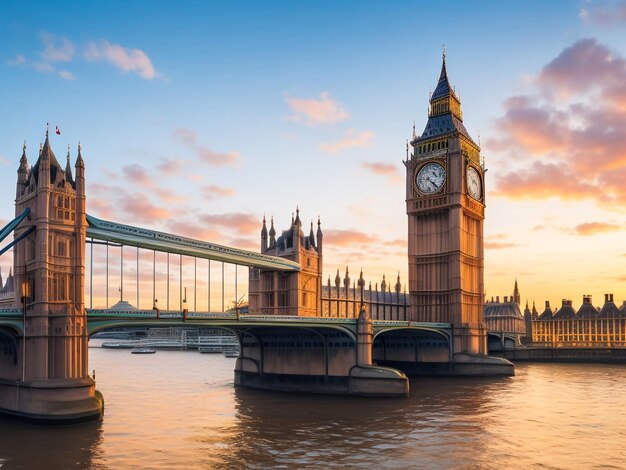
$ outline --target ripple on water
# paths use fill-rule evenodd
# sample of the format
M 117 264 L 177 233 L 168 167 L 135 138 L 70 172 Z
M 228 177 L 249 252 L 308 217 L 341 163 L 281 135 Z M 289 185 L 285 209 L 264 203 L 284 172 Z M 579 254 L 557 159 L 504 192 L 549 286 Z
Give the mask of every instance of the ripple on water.
M 97 369 L 98 387 L 105 396 L 107 407 L 103 422 L 58 428 L 34 426 L 10 420 L 0 420 L 0 466 L 8 468 L 95 468 L 99 469 L 140 468 L 323 468 L 527 468 L 624 468 L 626 431 L 626 367 L 596 365 L 518 364 L 516 377 L 492 380 L 419 378 L 411 381 L 411 397 L 403 400 L 384 400 L 275 393 L 232 388 L 233 361 L 217 355 L 205 355 L 190 351 L 163 351 L 147 356 L 132 355 L 128 352 L 91 348 L 90 367 Z M 32 443 L 37 442 L 37 453 L 32 452 Z

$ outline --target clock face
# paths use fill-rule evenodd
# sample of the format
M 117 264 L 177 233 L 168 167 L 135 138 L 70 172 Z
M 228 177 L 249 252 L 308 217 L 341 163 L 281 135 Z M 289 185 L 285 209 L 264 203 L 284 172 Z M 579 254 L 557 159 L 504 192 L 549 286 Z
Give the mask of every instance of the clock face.
M 428 194 L 436 193 L 441 190 L 445 182 L 446 176 L 445 168 L 440 163 L 431 162 L 423 166 L 419 171 L 416 177 L 416 186 L 421 193 Z
M 467 191 L 469 195 L 473 198 L 477 200 L 481 200 L 482 196 L 482 188 L 480 176 L 477 170 L 473 166 L 468 166 L 467 171 Z

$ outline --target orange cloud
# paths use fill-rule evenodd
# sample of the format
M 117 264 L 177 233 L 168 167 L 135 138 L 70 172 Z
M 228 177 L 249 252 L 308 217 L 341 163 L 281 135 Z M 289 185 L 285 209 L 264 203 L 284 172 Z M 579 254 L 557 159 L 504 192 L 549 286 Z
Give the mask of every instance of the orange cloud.
M 590 222 L 586 223 L 580 224 L 575 227 L 573 231 L 579 235 L 585 236 L 589 236 L 604 233 L 622 230 L 623 228 L 622 226 L 614 224 L 599 222 Z
M 182 128 L 178 128 L 174 130 L 173 134 L 175 138 L 195 152 L 198 159 L 207 163 L 213 166 L 231 166 L 237 164 L 239 157 L 238 152 L 222 153 L 213 151 L 207 147 L 202 145 L 197 142 L 197 136 L 196 132 L 190 129 Z
M 484 246 L 485 249 L 503 249 L 515 247 L 519 246 L 519 245 L 515 243 L 499 242 L 491 242 L 485 241 Z
M 104 61 L 108 62 L 120 70 L 124 73 L 134 72 L 141 77 L 150 80 L 157 77 L 156 71 L 150 59 L 146 53 L 139 49 L 126 48 L 122 46 L 110 43 L 106 40 L 101 40 L 97 42 L 92 41 L 87 44 L 85 51 L 85 59 L 89 61 Z
M 122 173 L 126 179 L 131 181 L 136 184 L 149 188 L 154 186 L 154 184 L 146 169 L 141 166 L 137 164 L 132 164 L 122 168 Z
M 320 144 L 320 149 L 326 153 L 335 154 L 343 150 L 350 148 L 366 148 L 371 147 L 375 134 L 370 131 L 356 131 L 353 129 L 347 129 L 344 133 L 344 137 L 342 140 L 330 143 L 326 142 Z
M 326 247 L 337 247 L 350 246 L 358 244 L 361 245 L 377 243 L 379 241 L 377 237 L 361 232 L 354 230 L 324 230 L 324 242 Z
M 225 197 L 234 196 L 236 193 L 235 189 L 222 187 L 215 185 L 209 185 L 202 188 L 203 195 L 208 199 L 215 199 L 221 197 Z
M 200 220 L 210 226 L 216 226 L 220 228 L 235 232 L 242 235 L 250 235 L 260 233 L 261 225 L 259 218 L 252 214 L 242 213 L 227 213 L 225 214 L 206 214 L 198 216 Z
M 380 162 L 365 162 L 360 165 L 364 168 L 374 173 L 379 175 L 388 177 L 391 182 L 401 182 L 403 179 L 396 165 L 388 163 Z
M 150 202 L 148 198 L 142 193 L 138 193 L 134 194 L 124 194 L 119 197 L 119 201 L 121 208 L 125 211 L 126 215 L 137 221 L 154 223 L 163 219 L 169 219 L 171 216 L 170 212 L 164 208 L 156 206 Z
M 285 119 L 289 121 L 300 122 L 304 120 L 307 125 L 326 124 L 344 121 L 350 119 L 350 114 L 345 110 L 341 104 L 333 100 L 328 92 L 321 92 L 319 99 L 307 99 L 292 97 L 286 97 L 287 103 L 295 114 L 285 116 Z
M 593 39 L 583 39 L 566 48 L 553 60 L 544 66 L 534 81 L 534 91 L 526 96 L 516 96 L 504 101 L 505 114 L 494 123 L 499 135 L 487 143 L 487 147 L 501 155 L 500 162 L 510 161 L 522 167 L 510 172 L 501 172 L 495 183 L 495 195 L 519 199 L 543 199 L 555 197 L 567 200 L 591 200 L 608 208 L 623 210 L 622 202 L 626 196 L 626 187 L 623 183 L 626 172 L 626 111 L 626 59 Z M 584 103 L 593 102 L 593 106 Z

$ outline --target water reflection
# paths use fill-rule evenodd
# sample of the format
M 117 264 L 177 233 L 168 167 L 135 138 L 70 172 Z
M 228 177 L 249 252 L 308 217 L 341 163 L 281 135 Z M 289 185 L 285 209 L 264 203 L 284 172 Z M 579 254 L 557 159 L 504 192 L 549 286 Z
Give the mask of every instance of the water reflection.
M 442 455 L 447 455 L 443 460 L 456 461 L 463 460 L 468 451 L 479 460 L 485 443 L 477 434 L 483 425 L 481 417 L 488 415 L 491 405 L 486 391 L 492 386 L 507 386 L 507 380 L 486 381 L 441 379 L 418 379 L 411 382 L 412 394 L 410 398 L 401 400 L 287 394 L 235 389 L 236 432 L 228 442 L 231 454 L 224 454 L 223 468 L 230 468 L 247 464 L 249 468 L 261 468 L 271 466 L 312 466 L 321 462 L 326 466 L 370 466 L 373 461 L 392 463 L 397 467 L 407 467 L 419 462 L 430 466 L 442 463 Z
M 132 355 L 127 351 L 115 351 L 90 348 L 90 365 L 97 369 L 98 387 L 107 399 L 104 421 L 63 427 L 36 426 L 0 418 L 0 463 L 3 468 L 151 468 L 158 469 L 347 467 L 352 468 L 491 468 L 512 467 L 585 468 L 601 466 L 624 466 L 626 434 L 626 392 L 626 366 L 543 364 L 518 365 L 516 377 L 492 380 L 419 378 L 411 381 L 411 397 L 404 399 L 374 399 L 276 393 L 233 388 L 234 359 L 188 351 L 159 352 L 154 355 Z
M 101 422 L 84 423 L 70 426 L 59 426 L 55 427 L 23 423 L 19 421 L 0 417 L 0 467 L 14 469 L 60 469 L 72 467 L 83 469 L 97 469 L 106 468 L 98 463 L 103 435 Z

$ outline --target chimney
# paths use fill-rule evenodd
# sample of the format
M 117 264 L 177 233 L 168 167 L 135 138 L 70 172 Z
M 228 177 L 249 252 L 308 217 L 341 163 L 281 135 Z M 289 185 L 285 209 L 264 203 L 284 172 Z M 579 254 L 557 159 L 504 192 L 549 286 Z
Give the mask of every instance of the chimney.
M 591 304 L 592 296 L 587 294 L 588 295 L 583 295 L 583 304 Z
M 498 296 L 496 296 L 496 302 L 499 303 L 500 301 L 500 297 Z
M 605 303 L 608 303 L 609 302 L 609 298 L 610 294 L 604 294 L 605 298 Z
M 504 296 L 504 303 L 507 303 L 508 301 L 508 297 L 506 296 Z
M 615 301 L 613 299 L 614 294 L 610 293 L 612 294 L 609 294 L 610 297 L 609 301 L 611 302 Z
M 545 301 L 545 307 L 546 309 L 550 309 L 550 303 L 549 301 Z

